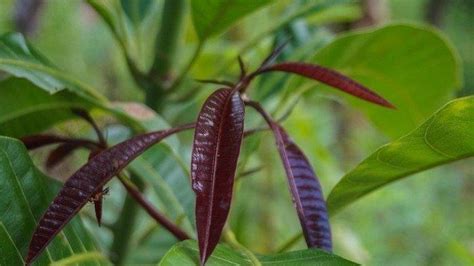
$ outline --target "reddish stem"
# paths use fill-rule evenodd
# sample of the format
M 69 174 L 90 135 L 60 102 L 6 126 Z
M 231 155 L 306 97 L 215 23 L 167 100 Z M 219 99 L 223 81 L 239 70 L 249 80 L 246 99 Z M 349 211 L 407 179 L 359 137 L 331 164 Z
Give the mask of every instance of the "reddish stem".
M 125 181 L 121 178 L 119 179 L 126 189 L 129 194 L 137 201 L 137 203 L 141 205 L 149 215 L 153 218 L 161 225 L 174 235 L 177 239 L 182 240 L 190 239 L 190 236 L 162 214 L 156 209 L 153 206 L 146 198 L 144 198 L 140 191 L 139 191 L 130 184 Z

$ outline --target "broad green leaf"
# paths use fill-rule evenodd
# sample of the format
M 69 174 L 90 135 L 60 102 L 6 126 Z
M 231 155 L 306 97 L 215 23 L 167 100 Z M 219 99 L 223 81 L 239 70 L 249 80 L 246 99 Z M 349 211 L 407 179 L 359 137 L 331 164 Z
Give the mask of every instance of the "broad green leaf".
M 272 255 L 260 256 L 259 259 L 263 265 L 292 265 L 307 266 L 316 265 L 333 266 L 354 265 L 358 265 L 358 264 L 340 257 L 331 253 L 327 253 L 321 250 L 315 249 L 305 249 L 307 250 L 302 250 Z
M 305 250 L 297 251 L 273 255 L 259 256 L 258 259 L 262 265 L 358 265 L 335 255 L 316 249 Z M 175 265 L 199 265 L 199 253 L 196 241 L 192 240 L 188 240 L 176 244 L 163 258 L 159 264 L 160 266 Z M 225 245 L 218 245 L 210 257 L 206 264 L 210 266 L 215 265 L 256 265 L 253 261 L 245 255 L 231 249 Z
M 78 108 L 89 109 L 95 105 L 64 89 L 52 95 L 26 80 L 18 78 L 10 78 L 0 82 L 0 135 L 4 135 L 18 137 L 40 132 L 61 121 L 72 118 L 78 118 L 70 110 L 70 108 Z
M 366 159 L 354 169 L 344 176 L 331 192 L 328 197 L 327 203 L 330 212 L 334 214 L 350 203 L 379 188 L 392 182 L 424 170 L 455 161 L 474 156 L 474 96 L 470 96 L 451 101 L 438 111 L 418 128 L 407 135 L 380 148 Z
M 87 102 L 90 107 L 96 107 L 114 115 L 118 119 L 138 131 L 143 129 L 137 122 L 126 114 L 112 107 L 104 97 L 98 93 L 92 88 L 58 69 L 51 64 L 47 59 L 33 48 L 24 38 L 20 33 L 11 33 L 0 36 L 0 71 L 4 71 L 13 76 L 27 79 L 39 88 L 51 94 L 60 93 L 62 95 L 57 98 L 66 98 L 70 99 L 70 103 L 80 105 Z M 17 87 L 18 92 L 13 92 L 9 89 L 2 89 L 2 93 L 9 90 L 9 93 L 21 93 L 22 87 Z M 20 112 L 31 112 L 31 110 L 20 110 L 19 106 L 16 106 L 16 111 Z M 46 101 L 46 94 L 42 94 L 41 101 Z M 29 85 L 27 90 L 31 90 L 34 85 Z M 25 99 L 28 95 L 19 96 Z M 4 104 L 5 99 L 0 99 Z M 2 82 L 2 84 L 13 85 Z M 0 98 L 5 97 L 0 94 Z M 16 136 L 19 134 L 10 134 Z M 2 109 L 7 107 L 1 106 Z
M 191 2 L 191 7 L 194 26 L 197 33 L 201 41 L 209 37 L 223 32 L 235 22 L 241 18 L 255 11 L 259 8 L 272 2 L 269 0 L 229 0 L 231 1 L 223 0 L 196 0 Z
M 434 29 L 422 26 L 407 24 L 393 24 L 381 28 L 361 31 L 347 34 L 335 40 L 316 54 L 313 58 L 308 61 L 338 70 L 378 93 L 396 106 L 398 110 L 391 110 L 365 103 L 353 97 L 345 95 L 332 91 L 329 93 L 340 95 L 361 110 L 372 120 L 375 125 L 392 138 L 397 138 L 415 128 L 440 107 L 453 95 L 454 90 L 460 87 L 460 68 L 456 53 L 450 44 L 440 32 Z M 288 94 L 303 82 L 302 90 L 330 92 L 327 88 L 316 84 L 312 81 L 295 78 L 288 86 Z
M 54 93 L 66 89 L 83 97 L 100 102 L 106 100 L 93 89 L 74 78 L 57 69 L 56 67 L 30 45 L 20 33 L 10 33 L 0 36 L 0 69 L 14 76 L 26 78 L 38 86 L 50 93 Z
M 0 240 L 2 247 L 0 251 L 0 257 L 5 261 L 12 262 L 4 265 L 18 265 L 13 262 L 25 256 L 34 229 L 38 220 L 51 201 L 57 191 L 58 184 L 42 174 L 33 164 L 23 144 L 18 140 L 1 136 L 0 141 L 0 203 Z M 38 260 L 37 264 L 42 265 L 67 258 L 74 258 L 75 261 L 85 265 L 94 265 L 101 264 L 107 261 L 97 250 L 90 236 L 85 230 L 79 218 L 75 218 L 53 241 Z

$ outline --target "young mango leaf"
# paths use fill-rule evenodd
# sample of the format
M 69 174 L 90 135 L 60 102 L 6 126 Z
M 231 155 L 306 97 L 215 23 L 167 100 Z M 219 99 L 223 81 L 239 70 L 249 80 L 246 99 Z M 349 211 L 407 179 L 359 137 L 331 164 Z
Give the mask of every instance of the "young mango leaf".
M 346 206 L 369 193 L 390 183 L 418 172 L 455 161 L 474 156 L 474 96 L 470 96 L 451 101 L 418 128 L 407 135 L 380 148 L 366 159 L 354 169 L 345 175 L 329 194 L 328 205 L 330 213 L 335 214 Z
M 308 247 L 320 248 L 328 251 L 332 250 L 331 232 L 326 204 L 323 195 L 321 186 L 308 160 L 301 150 L 289 137 L 283 128 L 277 124 L 273 124 L 272 127 L 276 140 L 278 149 L 287 175 L 293 200 L 296 206 L 299 218 Z
M 331 233 L 327 209 L 319 182 L 307 158 L 301 150 L 289 137 L 283 128 L 269 116 L 259 103 L 247 100 L 246 104 L 252 107 L 259 112 L 271 128 L 276 140 L 277 147 L 285 169 L 293 199 L 308 247 L 314 247 L 323 249 L 327 251 L 332 251 L 332 246 Z
M 325 252 L 317 249 L 309 249 L 285 253 L 261 256 L 256 256 L 262 265 L 299 265 L 303 266 L 318 265 L 339 266 L 354 265 L 358 265 L 355 263 L 330 253 Z M 177 265 L 195 265 L 199 258 L 199 253 L 196 241 L 192 240 L 188 240 L 175 244 L 163 258 L 158 265 L 160 266 Z M 255 262 L 253 261 L 247 256 L 231 249 L 225 245 L 218 245 L 215 250 L 215 251 L 210 257 L 207 263 L 208 266 L 219 265 L 255 265 Z
M 198 116 L 194 137 L 191 164 L 192 186 L 197 196 L 196 201 L 196 222 L 201 260 L 201 265 L 205 262 L 214 249 L 218 242 L 230 208 L 235 171 L 242 141 L 244 124 L 244 104 L 238 93 L 231 89 L 219 89 L 206 100 Z
M 318 65 L 294 62 L 284 62 L 286 63 L 281 63 L 262 68 L 259 72 L 260 73 L 272 71 L 279 71 L 292 73 L 316 80 L 341 90 L 354 96 L 365 100 L 385 107 L 394 108 L 394 106 L 386 100 L 371 90 L 342 74 L 330 69 Z
M 26 261 L 27 264 L 31 263 L 43 250 L 48 244 L 61 230 L 78 212 L 97 191 L 97 189 L 104 186 L 111 178 L 117 174 L 133 160 L 151 146 L 166 137 L 182 130 L 191 128 L 195 125 L 186 125 L 181 127 L 139 135 L 134 137 L 108 149 L 96 155 L 69 178 L 41 218 L 30 243 L 28 255 Z

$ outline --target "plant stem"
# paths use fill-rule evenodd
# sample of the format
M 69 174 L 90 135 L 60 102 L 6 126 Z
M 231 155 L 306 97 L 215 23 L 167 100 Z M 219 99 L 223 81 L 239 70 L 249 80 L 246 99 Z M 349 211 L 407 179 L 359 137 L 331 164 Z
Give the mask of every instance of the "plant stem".
M 169 82 L 171 75 L 172 66 L 175 61 L 175 56 L 178 46 L 181 35 L 182 37 L 186 6 L 186 0 L 165 0 L 162 13 L 161 23 L 155 47 L 155 57 L 152 66 L 148 75 L 154 86 L 149 86 L 144 88 L 146 93 L 146 104 L 155 110 L 159 110 L 164 99 L 163 95 L 166 94 L 170 86 Z
M 153 206 L 146 198 L 144 198 L 142 194 L 130 180 L 122 175 L 118 174 L 119 179 L 125 187 L 132 198 L 153 218 L 161 225 L 167 230 L 174 235 L 177 239 L 182 240 L 190 239 L 190 236 L 184 231 L 167 218 L 157 210 Z
M 129 248 L 130 239 L 133 231 L 137 216 L 139 208 L 137 208 L 137 205 L 133 198 L 127 193 L 126 198 L 121 211 L 120 216 L 113 226 L 113 231 L 114 237 L 111 249 L 110 250 L 112 262 L 116 265 L 123 265 L 125 259 Z M 137 177 L 132 174 L 132 178 L 138 189 L 143 189 L 144 185 L 142 181 Z

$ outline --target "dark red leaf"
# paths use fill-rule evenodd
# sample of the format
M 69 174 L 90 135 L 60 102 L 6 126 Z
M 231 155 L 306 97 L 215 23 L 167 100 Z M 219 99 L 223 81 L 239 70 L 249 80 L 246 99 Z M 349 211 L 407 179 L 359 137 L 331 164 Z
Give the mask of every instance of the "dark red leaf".
M 331 252 L 332 246 L 331 233 L 327 209 L 320 184 L 307 158 L 300 149 L 288 136 L 284 129 L 275 122 L 273 120 L 258 103 L 251 101 L 245 103 L 256 109 L 264 118 L 273 131 L 281 158 L 285 169 L 293 199 L 308 247 L 314 247 L 326 250 Z
M 81 144 L 76 142 L 68 142 L 70 143 L 65 143 L 60 145 L 50 152 L 47 159 L 46 164 L 46 168 L 50 169 L 54 167 L 63 161 L 68 156 L 77 149 L 81 147 Z
M 48 145 L 59 143 L 62 143 L 66 141 L 65 138 L 59 136 L 53 135 L 29 135 L 31 136 L 27 136 L 20 138 L 20 139 L 28 150 L 32 150 L 41 147 Z
M 166 137 L 182 130 L 191 128 L 195 125 L 190 124 L 182 127 L 139 135 L 116 145 L 96 155 L 69 178 L 41 218 L 30 243 L 26 264 L 30 264 L 44 249 L 53 238 L 79 211 L 97 191 L 101 187 L 102 187 L 114 176 L 118 173 L 139 155 L 154 144 Z
M 258 73 L 273 71 L 279 71 L 293 73 L 312 79 L 316 80 L 341 90 L 352 95 L 365 100 L 385 107 L 394 108 L 394 106 L 386 100 L 374 92 L 359 83 L 340 73 L 330 69 L 317 65 L 293 62 L 287 62 L 285 63 L 277 64 L 262 68 Z
M 95 147 L 99 145 L 99 144 L 89 140 L 85 139 L 77 139 L 47 134 L 41 134 L 37 135 L 33 135 L 27 136 L 20 138 L 20 139 L 28 150 L 31 150 L 45 146 L 53 144 L 62 143 L 77 143 L 82 146 L 87 147 Z
M 300 149 L 288 136 L 284 129 L 275 123 L 272 127 L 277 143 L 278 148 L 288 179 L 293 200 L 297 210 L 298 215 L 308 247 L 314 247 L 323 249 L 328 251 L 332 251 L 331 233 L 327 209 L 320 184 L 307 158 Z
M 196 202 L 196 222 L 201 261 L 203 265 L 212 252 L 220 239 L 221 233 L 229 212 L 232 195 L 233 182 L 243 134 L 244 112 L 244 105 L 238 93 L 230 89 L 219 89 L 208 98 L 201 109 L 197 120 L 194 138 L 192 155 L 191 170 L 193 189 L 197 195 Z

